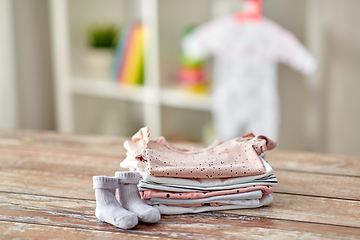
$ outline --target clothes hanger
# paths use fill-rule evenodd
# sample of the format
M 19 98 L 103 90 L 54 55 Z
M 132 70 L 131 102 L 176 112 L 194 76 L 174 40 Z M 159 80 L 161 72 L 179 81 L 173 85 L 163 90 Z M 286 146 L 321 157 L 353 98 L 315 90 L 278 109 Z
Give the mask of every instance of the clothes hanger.
M 262 10 L 263 4 L 262 0 L 245 0 L 246 3 L 245 10 L 235 14 L 235 20 L 238 22 L 247 22 L 251 21 L 252 22 L 256 22 L 261 21 L 262 17 Z

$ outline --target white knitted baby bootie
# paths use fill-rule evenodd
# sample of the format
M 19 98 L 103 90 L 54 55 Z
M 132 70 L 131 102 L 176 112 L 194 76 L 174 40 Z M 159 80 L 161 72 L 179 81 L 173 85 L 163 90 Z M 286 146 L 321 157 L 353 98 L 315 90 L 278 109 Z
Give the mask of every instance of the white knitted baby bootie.
M 149 223 L 154 223 L 159 221 L 161 217 L 160 212 L 155 208 L 144 203 L 140 196 L 137 186 L 140 178 L 140 174 L 136 172 L 116 172 L 115 174 L 116 178 L 119 178 L 119 199 L 122 206 L 126 209 L 134 213 L 138 216 L 141 221 Z
M 133 213 L 128 211 L 121 207 L 115 196 L 115 191 L 119 184 L 119 180 L 113 177 L 99 176 L 93 176 L 93 188 L 95 189 L 96 203 L 95 216 L 100 220 L 111 224 L 117 227 L 124 229 L 128 229 L 132 228 L 138 224 L 138 217 Z

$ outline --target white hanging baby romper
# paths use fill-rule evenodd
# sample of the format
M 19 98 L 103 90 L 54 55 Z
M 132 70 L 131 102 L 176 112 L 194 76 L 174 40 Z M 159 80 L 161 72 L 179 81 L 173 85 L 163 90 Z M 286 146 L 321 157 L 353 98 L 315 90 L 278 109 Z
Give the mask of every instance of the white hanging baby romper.
M 289 32 L 274 22 L 265 18 L 258 21 L 248 21 L 242 22 L 236 21 L 232 14 L 207 23 L 197 28 L 194 32 L 183 39 L 182 46 L 184 53 L 195 58 L 204 58 L 214 54 L 212 102 L 212 109 L 215 128 L 219 139 L 225 141 L 237 137 L 245 132 L 252 132 L 257 135 L 261 134 L 277 141 L 279 122 L 279 102 L 277 88 L 277 62 L 285 63 L 304 74 L 312 74 L 316 69 L 316 63 L 314 59 L 299 41 Z

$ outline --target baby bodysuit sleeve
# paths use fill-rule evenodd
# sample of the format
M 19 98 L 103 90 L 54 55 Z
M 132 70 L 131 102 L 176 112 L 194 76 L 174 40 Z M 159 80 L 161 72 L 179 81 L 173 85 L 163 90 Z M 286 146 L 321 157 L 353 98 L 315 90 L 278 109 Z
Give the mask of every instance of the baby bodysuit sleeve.
M 181 47 L 184 54 L 195 59 L 203 59 L 215 53 L 222 46 L 221 39 L 223 35 L 222 33 L 226 27 L 227 22 L 226 19 L 217 19 L 212 21 L 211 21 L 200 26 L 195 29 L 190 33 L 185 36 L 182 40 Z
M 131 155 L 136 159 L 141 161 L 145 161 L 145 151 L 148 146 L 150 137 L 149 128 L 150 127 L 145 127 L 140 129 L 137 133 L 133 135 L 132 140 L 133 141 L 126 141 L 124 142 L 124 146 L 127 151 L 126 155 Z
M 293 34 L 289 32 L 284 29 L 277 29 L 273 32 L 278 51 L 278 61 L 288 65 L 292 68 L 306 75 L 309 75 L 315 72 L 317 68 L 317 63 L 313 56 L 310 53 L 300 42 Z

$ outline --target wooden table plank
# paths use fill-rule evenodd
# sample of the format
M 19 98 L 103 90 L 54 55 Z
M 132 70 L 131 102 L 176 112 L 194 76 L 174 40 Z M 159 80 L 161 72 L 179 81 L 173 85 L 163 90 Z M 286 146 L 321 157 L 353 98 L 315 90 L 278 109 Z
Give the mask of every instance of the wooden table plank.
M 334 174 L 344 175 L 351 176 L 360 176 L 360 157 L 335 155 L 319 153 L 304 152 L 282 151 L 278 151 L 276 150 L 274 151 L 267 152 L 267 159 L 271 166 L 276 170 L 287 170 L 303 172 Z
M 95 205 L 94 201 L 77 200 L 51 197 L 0 193 L 0 202 L 2 210 L 0 213 L 0 221 L 33 224 L 39 225 L 41 231 L 49 231 L 48 226 L 87 230 L 95 230 L 105 232 L 114 232 L 123 233 L 126 238 L 130 234 L 137 235 L 140 239 L 143 236 L 170 237 L 188 239 L 208 239 L 212 238 L 219 239 L 232 239 L 242 236 L 246 236 L 245 238 L 270 236 L 274 239 L 286 237 L 296 238 L 297 237 L 324 237 L 328 238 L 343 237 L 349 238 L 360 235 L 360 228 L 337 226 L 327 224 L 309 223 L 302 221 L 286 221 L 274 218 L 274 216 L 269 217 L 260 217 L 248 216 L 246 211 L 239 210 L 196 214 L 191 214 L 167 216 L 163 216 L 160 222 L 156 224 L 139 224 L 133 229 L 129 231 L 118 229 L 108 224 L 99 224 L 93 215 Z M 316 217 L 310 220 L 316 221 Z M 254 212 L 253 209 L 248 212 Z M 124 235 L 116 235 L 120 237 Z
M 113 175 L 115 171 L 119 171 L 123 169 L 119 165 L 123 158 L 117 157 L 112 157 L 83 154 L 60 152 L 44 152 L 37 150 L 31 150 L 1 149 L 0 147 L 0 168 L 7 169 L 21 169 L 63 173 L 90 175 Z
M 94 191 L 92 187 L 92 176 L 80 174 L 70 174 L 42 171 L 15 169 L 2 169 L 0 176 L 0 187 L 1 191 L 4 191 L 18 193 L 26 193 L 30 194 L 52 196 L 85 199 L 94 199 Z
M 218 231 L 220 227 L 213 229 L 204 229 L 204 226 L 200 226 L 198 233 L 193 233 L 179 232 L 177 226 L 181 230 L 189 230 L 189 224 L 180 223 L 174 228 L 169 227 L 165 230 L 157 233 L 151 232 L 145 232 L 142 234 L 132 233 L 132 230 L 124 232 L 118 229 L 111 231 L 104 231 L 76 228 L 72 228 L 44 225 L 13 222 L 0 222 L 0 232 L 8 239 L 35 239 L 39 240 L 58 239 L 121 239 L 127 240 L 128 239 L 193 239 L 197 240 L 228 239 L 276 239 L 274 240 L 283 239 L 357 239 L 358 232 L 347 229 L 331 228 L 332 227 L 318 229 L 312 228 L 307 228 L 301 224 L 297 227 L 289 226 L 278 226 L 271 228 L 264 228 L 261 224 L 255 225 L 237 226 L 236 231 L 227 228 L 228 232 Z M 195 228 L 200 224 L 194 223 Z M 209 234 L 211 230 L 215 235 Z M 222 237 L 218 235 L 223 234 Z
M 250 209 L 232 210 L 231 213 L 234 214 L 282 219 L 318 223 L 330 224 L 346 226 L 360 227 L 360 201 L 354 201 L 338 199 L 324 198 L 318 197 L 300 196 L 285 194 L 273 193 L 274 200 L 269 207 L 267 207 L 256 209 Z
M 0 229 L 1 235 L 5 237 L 4 239 L 35 239 L 40 240 L 63 239 L 74 239 L 78 240 L 85 239 L 89 240 L 93 239 L 95 240 L 102 239 L 106 240 L 111 239 L 122 239 L 126 240 L 141 239 L 170 239 L 167 237 L 158 237 L 142 235 L 134 233 L 128 232 L 124 232 L 117 229 L 112 229 L 112 231 L 97 230 L 77 228 L 67 227 L 63 227 L 48 225 L 31 224 L 27 223 L 17 222 L 12 222 L 0 221 Z
M 323 197 L 344 198 L 342 199 L 360 200 L 360 193 L 359 189 L 360 183 L 360 177 L 355 177 L 331 175 L 324 175 L 311 173 L 291 172 L 280 170 L 276 170 L 275 174 L 279 182 L 278 186 L 275 186 L 274 189 L 276 192 L 285 193 L 291 193 L 295 194 L 316 196 Z
M 125 150 L 123 146 L 124 141 L 129 138 L 108 136 L 80 135 L 42 131 L 6 130 L 0 130 L 0 146 L 5 147 L 19 149 L 29 149 L 45 151 L 62 152 L 73 153 L 90 154 L 106 156 L 121 156 L 125 155 Z
M 268 207 L 253 209 L 247 209 L 224 211 L 224 212 L 233 214 L 276 219 L 281 219 L 286 220 L 329 224 L 345 226 L 360 227 L 360 201 L 341 200 L 333 199 L 291 195 L 285 194 L 274 194 L 274 202 Z M 59 211 L 60 213 L 73 214 L 76 219 L 83 215 L 89 217 L 94 218 L 95 202 L 94 200 L 62 198 L 58 198 L 50 196 L 22 194 L 13 194 L 4 192 L 0 192 L 0 204 L 3 210 L 1 214 L 3 221 L 5 218 L 3 215 L 5 209 L 18 209 L 22 210 L 30 208 L 40 211 Z M 54 215 L 59 216 L 62 214 L 55 214 Z

